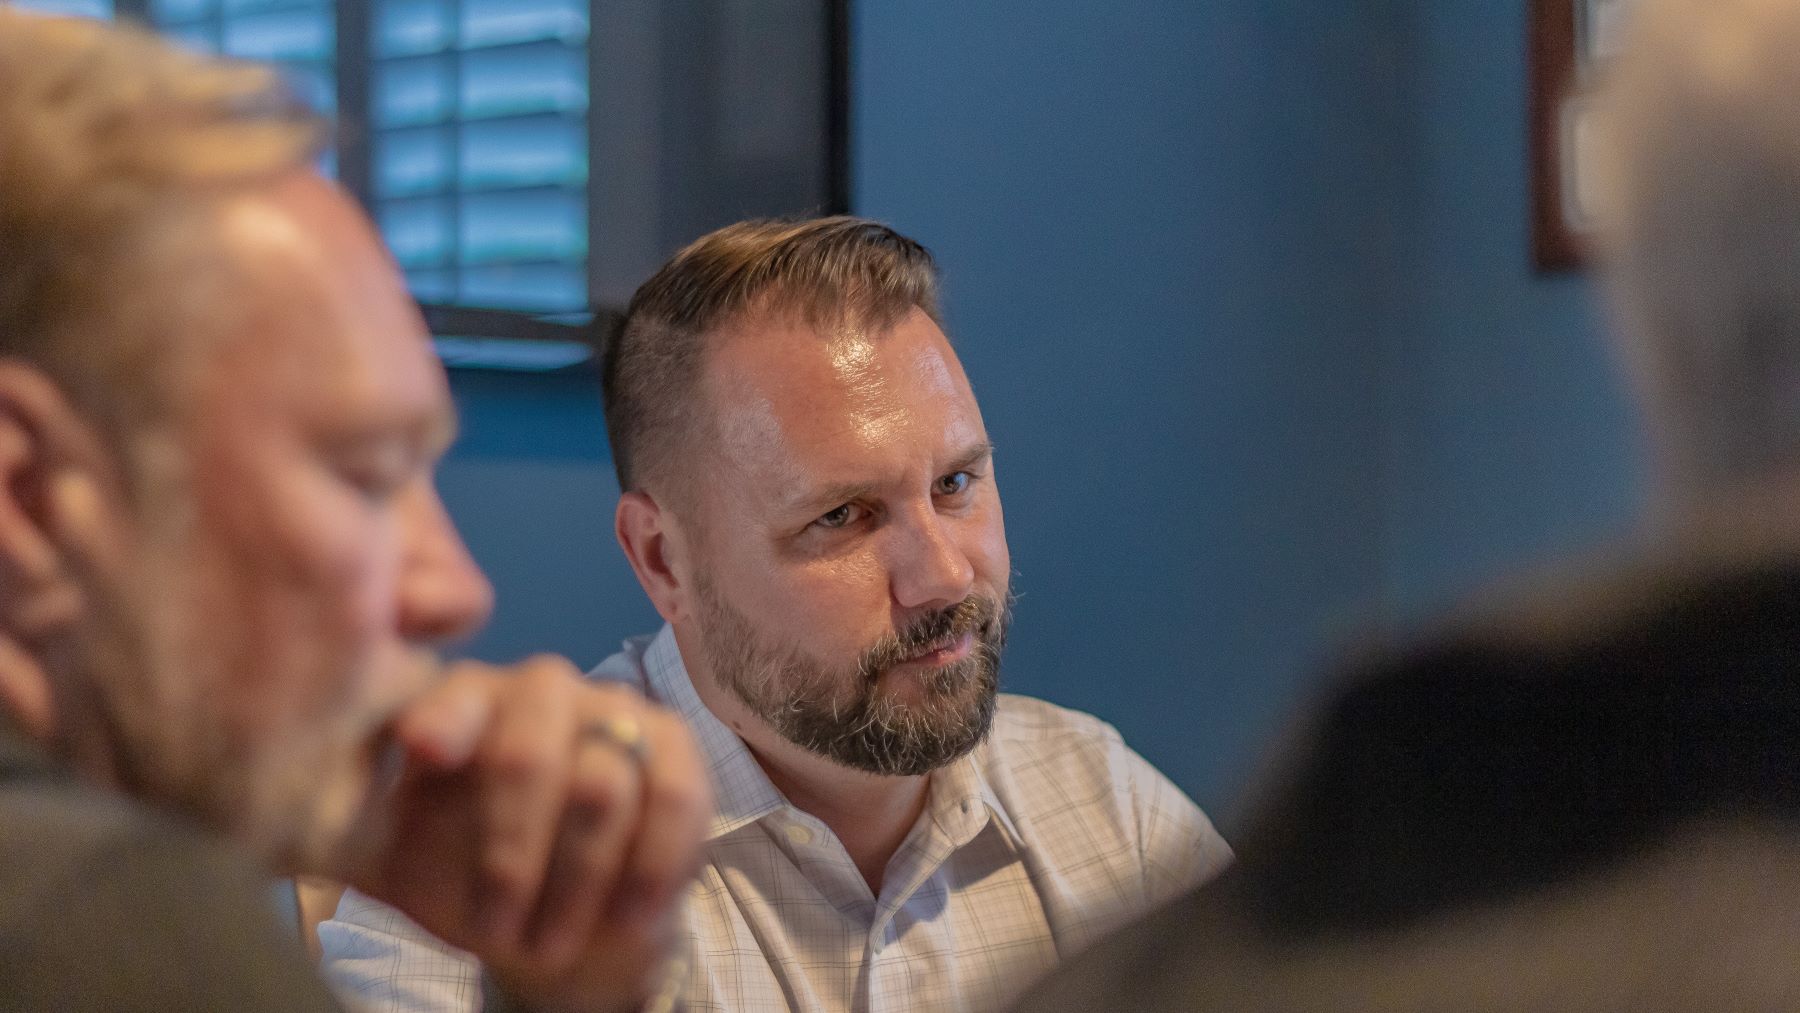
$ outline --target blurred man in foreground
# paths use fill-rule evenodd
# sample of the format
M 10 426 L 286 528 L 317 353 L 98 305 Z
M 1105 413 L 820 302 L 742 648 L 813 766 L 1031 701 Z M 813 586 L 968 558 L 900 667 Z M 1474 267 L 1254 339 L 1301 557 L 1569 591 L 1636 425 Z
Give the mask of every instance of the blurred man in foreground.
M 1330 701 L 1239 845 L 1242 863 L 1212 890 L 1182 899 L 1054 976 L 1022 1003 L 1021 1010 L 1741 1011 L 1800 1009 L 1800 518 L 1800 59 L 1800 6 L 1789 0 L 1667 0 L 1642 4 L 1639 28 L 1604 98 L 1605 263 L 1659 458 L 1654 537 L 1637 552 L 1472 619 L 1401 657 L 1368 666 Z
M 938 319 L 936 267 L 922 246 L 873 221 L 831 219 L 738 224 L 698 240 L 641 287 L 605 363 L 607 423 L 623 490 L 616 515 L 619 540 L 666 627 L 629 643 L 599 674 L 632 682 L 691 722 L 707 758 L 721 804 L 685 917 L 688 971 L 680 995 L 690 1010 L 993 1011 L 1050 966 L 1122 921 L 1215 874 L 1230 852 L 1195 805 L 1095 718 L 996 690 L 1008 619 L 1010 568 L 992 447 L 974 394 Z M 474 965 L 449 975 L 451 954 L 353 896 L 320 931 L 333 977 L 409 1010 L 457 1010 Z
M 444 515 L 431 474 L 454 429 L 444 376 L 393 266 L 353 203 L 310 169 L 323 133 L 263 69 L 185 56 L 141 32 L 0 10 L 0 800 L 0 1006 L 9 1009 L 321 1009 L 332 1002 L 265 908 L 265 877 L 275 871 L 341 875 L 485 959 L 497 999 L 552 1009 L 634 1009 L 652 984 L 709 810 L 699 756 L 678 721 L 625 688 L 587 685 L 560 660 L 538 659 L 511 669 L 435 665 L 426 646 L 470 631 L 487 615 L 490 592 Z

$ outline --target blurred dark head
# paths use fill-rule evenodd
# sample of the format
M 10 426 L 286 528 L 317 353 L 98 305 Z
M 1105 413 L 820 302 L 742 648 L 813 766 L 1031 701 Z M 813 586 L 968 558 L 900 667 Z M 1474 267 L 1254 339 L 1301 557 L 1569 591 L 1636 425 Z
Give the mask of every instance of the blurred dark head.
M 1096 953 L 1106 976 L 1058 983 L 1065 1009 L 1100 1008 L 1109 992 L 1134 1009 L 1387 1011 L 1716 1010 L 1788 1009 L 1800 1002 L 1800 913 L 1800 711 L 1800 563 L 1774 559 L 1761 565 L 1655 564 L 1559 585 L 1524 604 L 1480 616 L 1399 656 L 1380 659 L 1348 675 L 1298 735 L 1234 842 L 1240 862 L 1222 877 Z
M 1627 360 L 1642 397 L 1658 458 L 1661 508 L 1680 515 L 1720 497 L 1800 473 L 1800 60 L 1800 7 L 1786 0 L 1651 0 L 1636 5 L 1636 24 L 1601 96 L 1598 158 L 1600 248 Z

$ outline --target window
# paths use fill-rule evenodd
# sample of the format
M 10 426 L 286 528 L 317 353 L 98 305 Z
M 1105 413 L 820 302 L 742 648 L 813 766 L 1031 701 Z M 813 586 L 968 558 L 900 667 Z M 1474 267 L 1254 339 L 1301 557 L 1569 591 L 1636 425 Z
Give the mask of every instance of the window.
M 278 64 L 302 97 L 340 121 L 339 144 L 322 164 L 366 204 L 436 330 L 466 337 L 539 339 L 602 329 L 639 281 L 679 246 L 713 227 L 756 215 L 833 212 L 844 209 L 845 4 L 840 0 L 686 0 L 642 4 L 600 0 L 19 0 L 21 6 L 59 13 L 137 18 L 194 49 Z M 440 344 L 453 364 L 474 349 L 493 350 L 491 341 Z M 563 360 L 534 353 L 523 358 L 539 365 Z
M 111 0 L 12 0 L 14 6 L 29 10 L 52 14 L 70 15 L 105 19 L 113 16 L 113 5 Z

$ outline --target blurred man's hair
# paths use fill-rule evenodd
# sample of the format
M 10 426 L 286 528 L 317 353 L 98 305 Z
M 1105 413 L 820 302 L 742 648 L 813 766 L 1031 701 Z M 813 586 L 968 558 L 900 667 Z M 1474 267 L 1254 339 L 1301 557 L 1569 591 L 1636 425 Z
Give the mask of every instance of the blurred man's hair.
M 0 3 L 0 357 L 28 362 L 44 372 L 114 439 L 166 409 L 177 335 L 199 328 L 211 314 L 202 295 L 220 273 L 206 270 L 205 246 L 187 241 L 210 198 L 308 164 L 325 140 L 323 125 L 267 68 L 186 54 L 141 29 L 19 12 Z
M 1788 0 L 1664 0 L 1639 5 L 1635 29 L 1608 85 L 1602 108 L 1602 250 L 1611 273 L 1629 361 L 1646 398 L 1652 432 L 1670 490 L 1682 502 L 1800 468 L 1800 58 L 1800 5 Z
M 629 306 L 626 324 L 603 354 L 603 391 L 607 427 L 621 489 L 642 490 L 654 482 L 680 483 L 675 472 L 691 454 L 693 432 L 710 419 L 698 395 L 705 346 L 717 332 L 748 320 L 802 323 L 826 333 L 847 325 L 877 331 L 890 329 L 916 308 L 938 319 L 936 266 L 926 248 L 884 225 L 852 216 L 797 221 L 763 220 L 740 223 L 715 231 L 683 249 L 637 290 Z

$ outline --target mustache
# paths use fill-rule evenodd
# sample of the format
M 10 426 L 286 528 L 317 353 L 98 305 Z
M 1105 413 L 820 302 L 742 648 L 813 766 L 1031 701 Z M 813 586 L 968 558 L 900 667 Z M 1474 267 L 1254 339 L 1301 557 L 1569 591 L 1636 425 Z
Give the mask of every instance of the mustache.
M 971 595 L 955 605 L 923 613 L 900 630 L 883 638 L 863 653 L 858 664 L 859 680 L 866 684 L 874 681 L 890 668 L 935 649 L 946 647 L 967 634 L 974 634 L 977 641 L 997 654 L 1005 637 L 1004 606 L 992 598 Z

